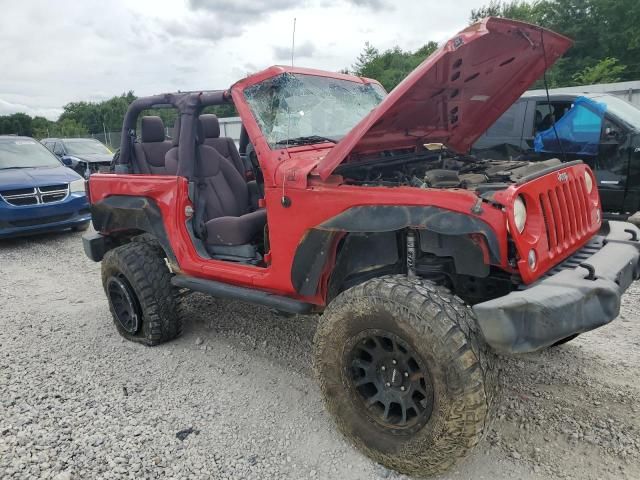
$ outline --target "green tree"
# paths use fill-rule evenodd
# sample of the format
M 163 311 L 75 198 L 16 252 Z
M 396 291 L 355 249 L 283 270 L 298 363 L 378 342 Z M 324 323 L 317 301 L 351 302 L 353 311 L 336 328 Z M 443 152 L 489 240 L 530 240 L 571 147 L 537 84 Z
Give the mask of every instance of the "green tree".
M 56 124 L 45 118 L 40 116 L 35 116 L 32 121 L 32 134 L 34 138 L 41 139 L 50 136 L 50 132 L 53 127 Z
M 32 118 L 28 115 L 24 113 L 16 113 L 4 116 L 0 116 L 0 134 L 10 134 L 27 136 L 31 136 L 33 128 L 32 123 Z
M 471 24 L 485 17 L 494 16 L 516 19 L 536 24 L 540 23 L 544 12 L 544 2 L 537 0 L 530 2 L 519 0 L 504 2 L 492 0 L 489 4 L 478 9 L 472 9 L 471 14 Z
M 362 52 L 352 67 L 353 73 L 360 76 L 376 79 L 389 91 L 391 90 L 432 53 L 438 48 L 436 42 L 429 42 L 419 49 L 414 52 L 408 51 L 404 51 L 399 47 L 387 50 L 381 53 L 367 41 Z
M 494 15 L 521 20 L 537 24 L 558 32 L 574 40 L 574 45 L 549 73 L 550 86 L 570 86 L 583 83 L 585 78 L 593 79 L 595 74 L 599 72 L 600 81 L 609 81 L 614 78 L 620 81 L 634 80 L 640 77 L 640 30 L 637 19 L 640 18 L 640 2 L 636 0 L 535 0 L 530 3 L 519 1 L 500 1 L 492 0 L 489 4 L 471 12 L 471 21 L 475 21 L 485 16 Z M 611 75 L 606 75 L 600 63 L 609 58 L 617 59 L 615 72 Z
M 356 61 L 352 67 L 353 71 L 357 74 L 365 70 L 367 66 L 376 60 L 379 56 L 379 51 L 374 47 L 366 40 L 365 45 L 363 50 L 358 57 Z
M 585 85 L 603 83 L 611 83 L 620 81 L 627 66 L 619 65 L 619 61 L 615 58 L 608 57 L 600 61 L 591 67 L 587 67 L 573 75 L 573 78 L 576 83 Z
M 58 137 L 83 137 L 88 136 L 89 132 L 85 126 L 74 120 L 69 118 L 65 118 L 53 124 L 52 128 L 50 130 L 51 136 Z

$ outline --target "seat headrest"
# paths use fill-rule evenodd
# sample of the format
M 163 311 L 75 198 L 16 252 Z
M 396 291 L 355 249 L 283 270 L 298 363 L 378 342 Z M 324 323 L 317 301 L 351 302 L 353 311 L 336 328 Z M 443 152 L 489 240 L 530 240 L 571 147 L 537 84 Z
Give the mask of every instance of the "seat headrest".
M 144 143 L 150 143 L 163 142 L 165 139 L 165 130 L 163 120 L 158 116 L 143 116 L 141 122 L 141 141 Z
M 212 114 L 204 114 L 199 116 L 199 123 L 201 124 L 202 132 L 205 138 L 218 138 L 220 135 L 220 128 L 218 119 L 216 115 Z

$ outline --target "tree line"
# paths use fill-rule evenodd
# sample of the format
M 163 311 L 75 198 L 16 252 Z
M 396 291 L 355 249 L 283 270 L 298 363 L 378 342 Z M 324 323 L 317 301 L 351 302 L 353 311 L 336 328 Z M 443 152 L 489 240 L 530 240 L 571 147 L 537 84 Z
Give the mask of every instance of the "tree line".
M 547 76 L 550 88 L 634 80 L 640 77 L 640 0 L 535 0 L 531 1 L 515 0 L 507 1 L 491 0 L 488 4 L 471 12 L 470 24 L 488 16 L 496 16 L 520 20 L 542 26 L 562 34 L 574 40 L 574 46 L 552 67 Z M 390 91 L 412 70 L 438 47 L 434 42 L 430 42 L 414 52 L 404 51 L 398 47 L 381 52 L 368 42 L 354 65 L 348 70 L 356 74 L 377 79 Z M 537 81 L 535 88 L 542 86 L 542 81 Z
M 559 87 L 640 79 L 640 0 L 512 0 L 508 1 L 492 0 L 488 4 L 471 12 L 469 19 L 471 23 L 487 16 L 498 16 L 521 20 L 543 26 L 572 38 L 576 43 L 556 64 L 547 75 L 549 87 Z M 52 121 L 40 116 L 33 117 L 20 113 L 0 117 L 0 134 L 15 134 L 33 136 L 37 138 L 60 136 L 80 136 L 121 130 L 123 117 L 129 105 L 137 97 L 130 91 L 101 102 L 73 102 L 64 106 L 58 121 Z M 389 91 L 436 49 L 437 43 L 430 41 L 416 51 L 404 51 L 399 46 L 381 52 L 368 41 L 352 67 L 342 71 L 376 79 Z M 175 111 L 171 109 L 159 109 L 147 113 L 160 115 L 168 126 L 173 125 Z M 238 115 L 232 105 L 207 108 L 221 117 Z M 535 87 L 543 85 L 539 81 Z
M 130 91 L 101 102 L 88 102 L 84 101 L 68 103 L 63 107 L 63 111 L 57 121 L 51 121 L 41 116 L 32 117 L 24 113 L 17 113 L 0 117 L 0 134 L 10 134 L 30 136 L 40 139 L 47 137 L 78 137 L 120 131 L 122 127 L 123 118 L 130 104 L 137 98 L 133 92 Z M 167 108 L 145 110 L 144 115 L 157 115 L 162 118 L 166 126 L 173 126 L 176 115 L 175 109 Z M 237 115 L 232 104 L 205 108 L 206 113 L 214 113 L 221 117 L 227 117 Z

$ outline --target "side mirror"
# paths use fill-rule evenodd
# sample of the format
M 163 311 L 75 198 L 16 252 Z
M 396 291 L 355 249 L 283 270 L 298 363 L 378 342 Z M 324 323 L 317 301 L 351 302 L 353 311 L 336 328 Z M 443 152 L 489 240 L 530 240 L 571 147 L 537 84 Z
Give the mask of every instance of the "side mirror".
M 72 165 L 72 160 L 68 157 L 64 157 L 60 155 L 61 160 L 65 166 L 71 167 Z

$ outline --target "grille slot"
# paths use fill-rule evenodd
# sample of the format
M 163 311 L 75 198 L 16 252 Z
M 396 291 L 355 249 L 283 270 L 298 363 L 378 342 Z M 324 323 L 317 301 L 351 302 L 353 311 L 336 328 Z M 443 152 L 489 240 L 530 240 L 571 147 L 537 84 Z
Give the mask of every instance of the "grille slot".
M 15 206 L 27 206 L 59 202 L 65 200 L 69 194 L 69 186 L 66 184 L 57 184 L 27 189 L 23 189 L 7 190 L 0 192 L 0 197 L 9 204 Z
M 16 189 L 12 190 L 0 191 L 0 196 L 8 196 L 27 195 L 31 195 L 35 194 L 35 189 L 33 188 L 23 188 L 21 189 Z
M 41 193 L 64 191 L 68 188 L 66 184 L 60 184 L 58 185 L 54 185 L 38 187 Z
M 570 175 L 567 181 L 562 184 L 543 192 L 539 196 L 539 202 L 547 235 L 549 253 L 552 258 L 583 241 L 589 232 L 590 218 L 588 209 L 589 200 L 583 178 Z

